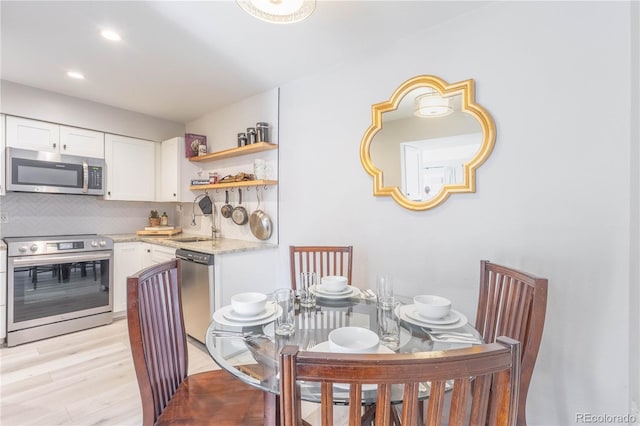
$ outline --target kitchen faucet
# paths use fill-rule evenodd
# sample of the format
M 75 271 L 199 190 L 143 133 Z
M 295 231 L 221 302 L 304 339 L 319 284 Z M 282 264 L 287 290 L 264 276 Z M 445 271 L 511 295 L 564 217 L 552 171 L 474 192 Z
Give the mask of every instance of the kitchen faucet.
M 220 231 L 216 225 L 218 213 L 215 204 L 208 195 L 208 194 L 205 190 L 205 193 L 197 196 L 194 200 L 192 204 L 192 217 L 191 226 L 196 226 L 195 217 L 196 219 L 195 206 L 197 201 L 203 216 L 211 216 L 211 232 L 212 240 L 214 241 L 218 239 L 220 234 Z

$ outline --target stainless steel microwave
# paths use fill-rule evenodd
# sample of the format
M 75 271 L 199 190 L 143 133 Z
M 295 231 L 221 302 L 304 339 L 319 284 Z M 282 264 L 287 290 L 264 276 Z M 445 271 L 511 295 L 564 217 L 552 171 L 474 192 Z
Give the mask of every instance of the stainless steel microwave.
M 46 193 L 97 195 L 104 195 L 104 181 L 105 163 L 103 159 L 67 155 L 8 147 L 6 153 L 6 172 L 7 190 L 12 191 Z

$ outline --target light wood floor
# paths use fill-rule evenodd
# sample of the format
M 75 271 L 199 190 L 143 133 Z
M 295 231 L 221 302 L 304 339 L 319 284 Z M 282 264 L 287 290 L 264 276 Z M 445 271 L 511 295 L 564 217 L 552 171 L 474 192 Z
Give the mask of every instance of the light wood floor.
M 126 320 L 120 319 L 109 325 L 13 347 L 0 349 L 0 425 L 5 426 L 32 425 L 42 426 L 55 425 L 72 425 L 76 426 L 93 425 L 141 425 L 142 419 L 139 392 L 129 346 Z M 218 368 L 207 352 L 196 345 L 189 344 L 189 374 Z

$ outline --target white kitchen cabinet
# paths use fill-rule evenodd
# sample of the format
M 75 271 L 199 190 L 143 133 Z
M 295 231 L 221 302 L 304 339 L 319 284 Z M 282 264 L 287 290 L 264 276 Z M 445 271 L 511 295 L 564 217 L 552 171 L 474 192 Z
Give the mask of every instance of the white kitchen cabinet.
M 176 247 L 170 247 L 153 244 L 151 244 L 151 263 L 156 264 L 166 262 L 175 258 Z
M 152 247 L 153 245 L 149 243 L 142 243 L 142 268 L 146 268 L 154 264 L 152 260 Z
M 142 260 L 143 268 L 151 266 L 155 264 L 162 263 L 175 258 L 175 254 L 176 248 L 149 243 L 142 243 Z
M 159 149 L 160 154 L 158 172 L 156 195 L 156 201 L 165 202 L 179 202 L 181 199 L 180 192 L 181 162 L 184 156 L 184 138 L 180 137 L 176 137 L 162 142 Z
M 7 146 L 24 149 L 94 158 L 104 158 L 104 133 L 100 132 L 29 119 L 11 116 L 6 116 L 6 142 Z
M 5 116 L 2 114 L 0 114 L 0 196 L 5 195 L 6 191 L 5 182 L 5 148 L 6 144 L 5 139 Z
M 116 313 L 126 312 L 126 286 L 127 277 L 143 269 L 143 244 L 139 242 L 127 242 L 125 243 L 118 243 L 114 244 L 114 266 L 113 295 L 113 312 Z
M 66 126 L 60 126 L 60 153 L 85 157 L 96 158 L 104 158 L 104 133 L 91 130 L 84 129 Z
M 7 318 L 6 316 L 7 290 L 6 263 L 7 263 L 6 250 L 0 250 L 0 339 L 5 341 L 6 337 L 6 330 Z
M 110 200 L 143 201 L 155 201 L 155 183 L 156 175 L 155 171 L 157 143 L 151 141 L 116 135 L 105 134 L 105 160 L 107 171 L 105 199 Z
M 10 116 L 6 116 L 6 146 L 39 151 L 57 153 L 59 152 L 60 128 L 58 124 Z

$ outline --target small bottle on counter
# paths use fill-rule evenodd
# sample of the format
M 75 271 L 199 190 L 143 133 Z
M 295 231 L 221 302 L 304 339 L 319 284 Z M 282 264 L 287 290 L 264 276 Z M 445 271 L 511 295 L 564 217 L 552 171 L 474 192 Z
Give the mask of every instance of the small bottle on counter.
M 168 216 L 166 212 L 163 212 L 163 213 L 160 219 L 160 225 L 163 226 L 168 226 Z

